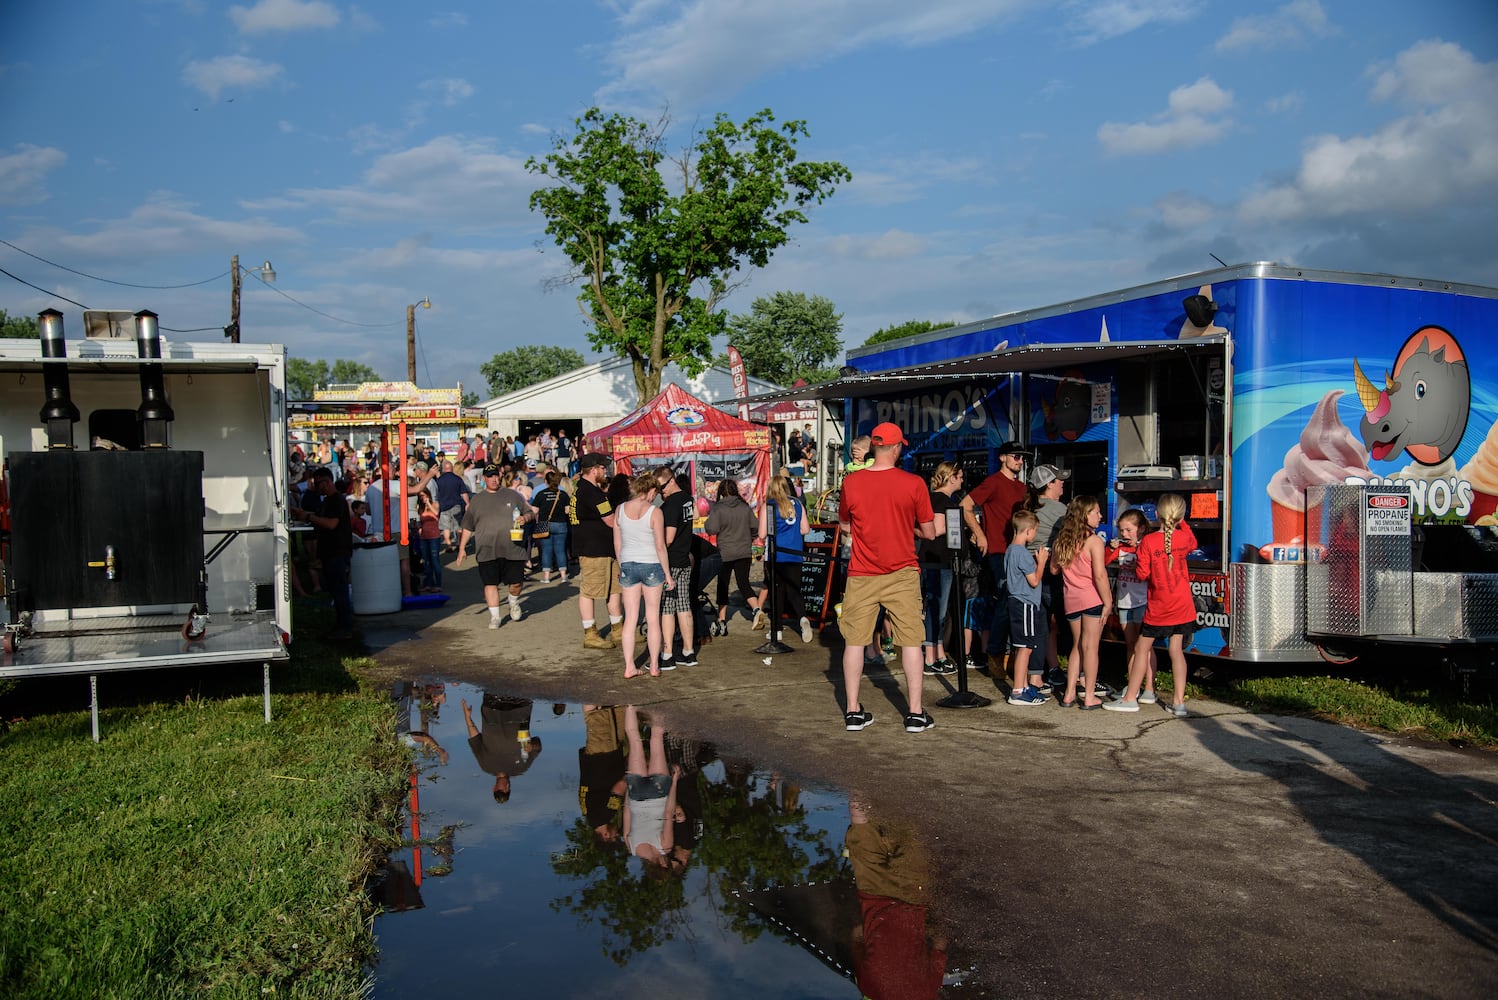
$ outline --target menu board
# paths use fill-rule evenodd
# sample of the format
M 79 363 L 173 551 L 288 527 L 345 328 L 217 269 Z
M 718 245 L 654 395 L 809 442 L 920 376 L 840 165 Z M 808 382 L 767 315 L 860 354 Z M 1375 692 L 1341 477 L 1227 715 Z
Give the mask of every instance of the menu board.
M 801 577 L 801 594 L 807 618 L 817 627 L 821 627 L 834 617 L 832 605 L 836 603 L 835 595 L 839 569 L 838 551 L 841 531 L 840 525 L 834 524 L 813 524 L 804 544 L 804 558 Z

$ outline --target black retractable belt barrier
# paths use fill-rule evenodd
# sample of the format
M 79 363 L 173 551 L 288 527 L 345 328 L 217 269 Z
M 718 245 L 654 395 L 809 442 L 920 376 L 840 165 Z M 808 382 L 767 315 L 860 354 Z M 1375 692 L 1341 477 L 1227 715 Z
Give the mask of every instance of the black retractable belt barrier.
M 772 526 L 766 533 L 765 548 L 765 580 L 767 587 L 766 602 L 762 604 L 761 610 L 768 606 L 766 613 L 768 622 L 767 641 L 754 648 L 753 652 L 761 654 L 775 654 L 793 652 L 793 648 L 779 641 L 780 620 L 777 597 L 776 554 L 774 519 L 779 514 L 766 509 L 766 522 Z M 766 498 L 766 504 L 774 503 Z
M 953 642 L 946 647 L 950 653 L 954 646 L 957 652 L 954 658 L 957 667 L 958 687 L 952 694 L 936 702 L 937 707 L 958 709 L 987 707 L 993 703 L 990 699 L 970 691 L 968 687 L 968 674 L 966 644 L 963 634 L 964 627 L 962 586 L 964 551 L 960 545 L 954 552 L 953 567 L 953 585 L 950 592 L 949 615 L 953 630 Z

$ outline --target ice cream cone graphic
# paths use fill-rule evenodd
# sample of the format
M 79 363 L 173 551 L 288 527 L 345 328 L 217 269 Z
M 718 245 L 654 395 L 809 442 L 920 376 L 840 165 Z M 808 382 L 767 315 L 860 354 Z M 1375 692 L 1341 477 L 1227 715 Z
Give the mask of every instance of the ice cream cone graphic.
M 1364 446 L 1342 422 L 1337 413 L 1337 401 L 1343 394 L 1342 390 L 1330 390 L 1318 403 L 1297 444 L 1286 453 L 1285 464 L 1272 478 L 1267 488 L 1271 503 L 1273 542 L 1316 541 L 1307 536 L 1308 526 L 1319 521 L 1316 510 L 1307 511 L 1307 487 L 1318 484 L 1340 484 L 1351 478 L 1366 480 L 1374 475 L 1367 467 L 1368 454 Z
M 1467 523 L 1476 524 L 1480 518 L 1494 515 L 1498 508 L 1498 422 L 1495 422 L 1473 456 L 1459 472 L 1458 477 L 1470 483 L 1473 491 L 1472 505 L 1467 517 Z

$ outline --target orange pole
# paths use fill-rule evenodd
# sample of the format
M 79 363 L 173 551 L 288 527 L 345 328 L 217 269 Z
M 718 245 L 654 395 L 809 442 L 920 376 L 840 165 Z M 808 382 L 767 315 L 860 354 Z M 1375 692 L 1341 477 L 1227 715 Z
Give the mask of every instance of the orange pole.
M 405 472 L 400 477 L 401 515 L 401 526 L 400 539 L 401 545 L 410 546 L 409 529 L 409 519 L 405 512 L 409 510 L 408 483 L 409 476 L 414 468 L 409 462 L 408 439 L 408 425 L 403 419 L 399 425 L 399 444 L 401 452 L 401 462 Z

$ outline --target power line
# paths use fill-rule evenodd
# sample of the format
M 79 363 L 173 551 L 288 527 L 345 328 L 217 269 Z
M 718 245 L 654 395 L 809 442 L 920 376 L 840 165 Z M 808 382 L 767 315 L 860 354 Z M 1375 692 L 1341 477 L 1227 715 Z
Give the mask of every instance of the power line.
M 0 243 L 27 256 L 52 266 L 89 279 L 124 287 L 147 289 L 175 289 L 193 287 L 219 280 L 230 272 L 222 272 L 210 278 L 188 283 L 167 285 L 156 285 L 140 284 L 118 281 L 93 275 L 44 258 L 0 238 Z
M 375 324 L 365 323 L 344 319 L 321 311 L 293 297 L 269 283 L 260 275 L 251 269 L 245 269 L 246 273 L 253 274 L 265 287 L 299 306 L 327 319 L 353 326 L 373 329 L 386 328 L 401 325 L 401 321 Z
M 50 290 L 34 284 L 21 278 L 0 267 L 0 273 L 20 283 L 50 296 L 80 307 L 87 310 L 87 306 L 77 301 Z

